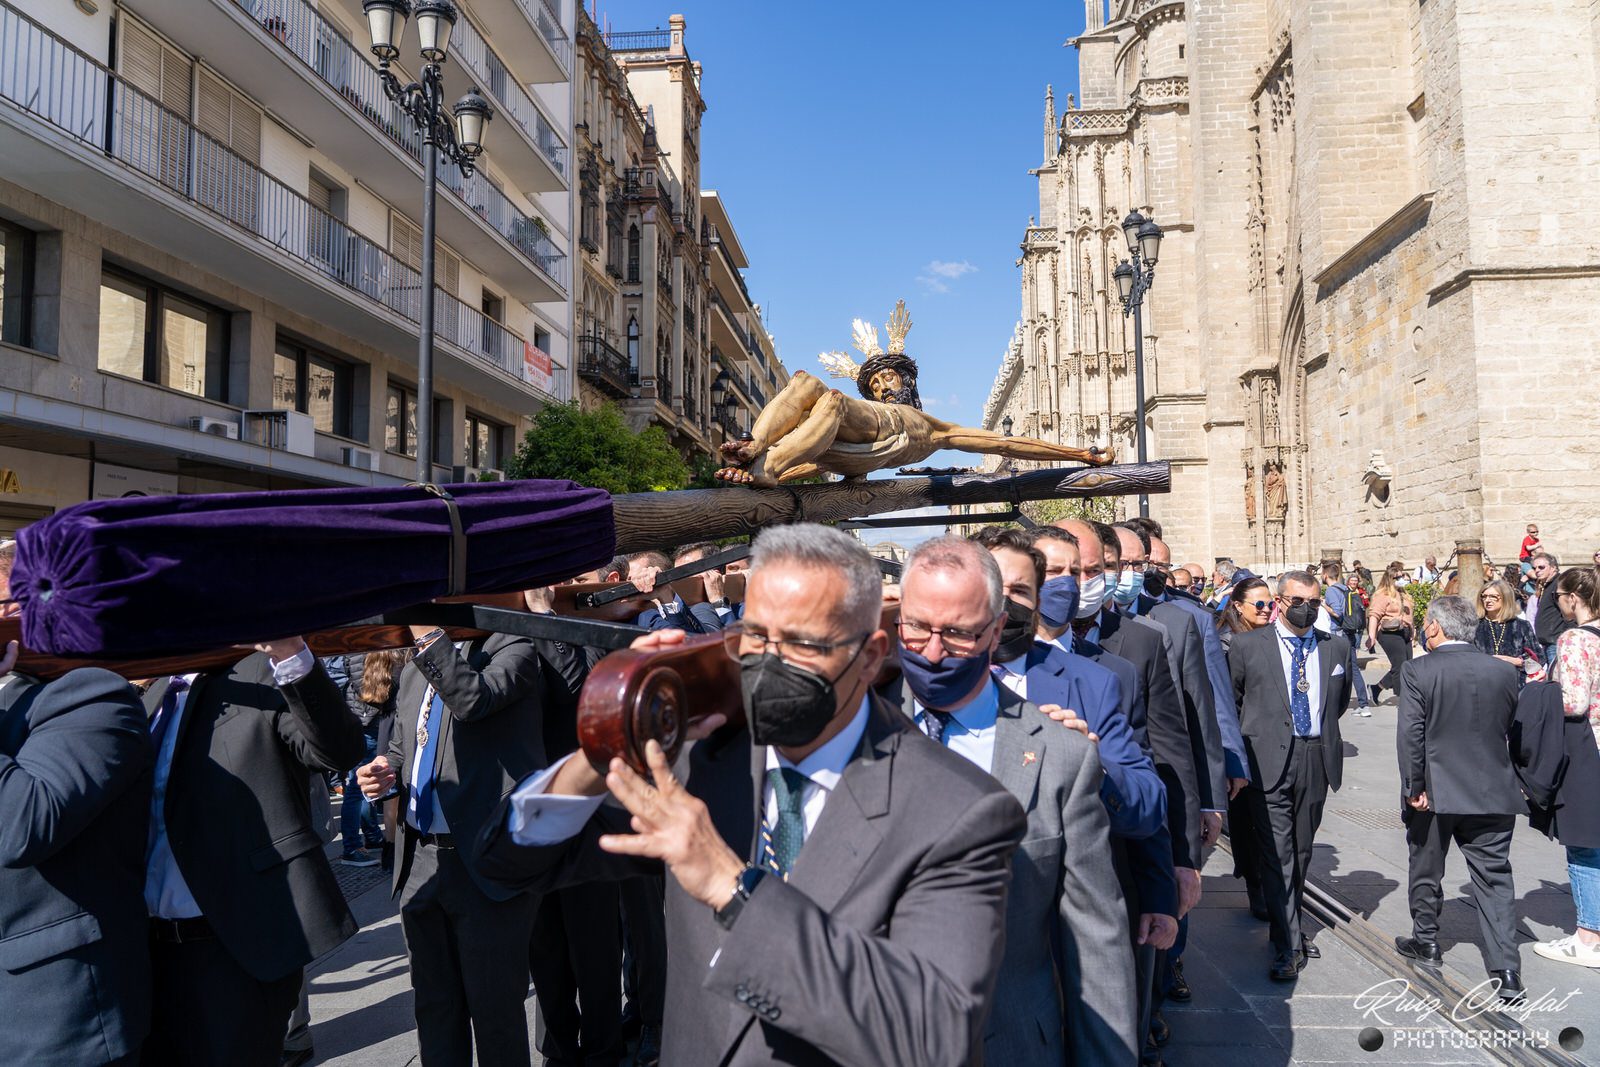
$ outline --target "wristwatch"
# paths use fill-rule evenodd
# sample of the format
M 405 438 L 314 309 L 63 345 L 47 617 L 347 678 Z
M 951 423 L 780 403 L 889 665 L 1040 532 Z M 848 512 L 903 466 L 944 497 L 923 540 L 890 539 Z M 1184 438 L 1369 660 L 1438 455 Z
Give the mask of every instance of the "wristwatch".
M 444 628 L 437 627 L 419 639 L 416 639 L 414 643 L 419 649 L 424 648 L 432 642 L 445 634 Z
M 725 596 L 715 601 L 711 602 L 712 606 L 717 609 L 728 609 L 732 606 L 728 598 Z
M 767 871 L 763 868 L 748 864 L 741 871 L 735 881 L 732 895 L 728 902 L 714 912 L 715 920 L 725 929 L 731 929 L 740 913 Z

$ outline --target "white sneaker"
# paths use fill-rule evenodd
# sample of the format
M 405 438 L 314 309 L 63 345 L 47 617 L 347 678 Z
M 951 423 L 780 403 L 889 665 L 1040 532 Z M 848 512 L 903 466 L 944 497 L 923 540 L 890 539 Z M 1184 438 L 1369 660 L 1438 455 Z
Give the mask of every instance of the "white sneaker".
M 1536 943 L 1532 947 L 1536 954 L 1551 960 L 1592 968 L 1600 968 L 1600 945 L 1585 943 L 1574 934 L 1551 942 Z
M 1372 717 L 1372 711 L 1367 707 L 1362 707 L 1357 710 L 1357 715 L 1360 717 L 1365 717 L 1369 718 Z

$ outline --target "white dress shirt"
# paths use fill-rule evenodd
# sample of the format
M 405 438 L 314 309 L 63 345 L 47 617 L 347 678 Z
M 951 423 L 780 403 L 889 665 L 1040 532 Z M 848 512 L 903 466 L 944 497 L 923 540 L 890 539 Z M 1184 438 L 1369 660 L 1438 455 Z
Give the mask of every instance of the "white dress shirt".
M 1319 737 L 1322 732 L 1322 714 L 1320 684 L 1320 658 L 1323 653 L 1322 646 L 1319 641 L 1306 660 L 1305 675 L 1310 687 L 1307 696 L 1309 704 L 1311 731 L 1308 737 Z M 1273 623 L 1274 636 L 1277 640 L 1282 666 L 1291 701 L 1296 690 L 1297 680 L 1293 668 L 1293 656 L 1294 642 L 1301 640 L 1280 619 Z M 1291 709 L 1291 727 L 1293 722 Z M 1309 630 L 1307 636 L 1312 636 Z
M 607 797 L 575 797 L 548 794 L 548 786 L 566 760 L 582 755 L 574 752 L 519 784 L 510 797 L 507 828 L 516 845 L 539 846 L 559 843 L 574 837 Z M 807 835 L 813 830 L 828 799 L 860 744 L 870 713 L 870 702 L 865 696 L 850 722 L 836 735 L 796 765 L 780 755 L 775 747 L 767 747 L 766 768 L 792 767 L 808 778 L 802 793 L 802 809 Z M 770 825 L 776 823 L 777 807 L 775 789 L 763 784 L 765 818 Z
M 167 919 L 197 918 L 203 914 L 184 878 L 171 849 L 164 816 L 164 802 L 182 719 L 189 695 L 199 674 L 182 675 L 189 688 L 177 696 L 170 723 L 164 726 L 161 746 L 156 755 L 144 894 L 148 912 L 151 916 Z M 276 683 L 281 686 L 297 681 L 309 674 L 315 665 L 315 660 L 309 649 L 303 649 L 297 656 L 271 664 Z
M 992 773 L 993 755 L 999 706 L 999 693 L 997 684 L 991 679 L 968 704 L 949 713 L 950 718 L 942 734 L 942 744 L 966 758 L 987 773 Z M 927 712 L 920 702 L 914 702 L 915 719 L 920 729 Z

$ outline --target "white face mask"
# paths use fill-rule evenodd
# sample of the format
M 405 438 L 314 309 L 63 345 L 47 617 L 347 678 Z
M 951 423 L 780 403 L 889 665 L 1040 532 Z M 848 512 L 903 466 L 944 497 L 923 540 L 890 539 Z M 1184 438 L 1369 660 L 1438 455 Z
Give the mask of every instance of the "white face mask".
M 1080 581 L 1079 603 L 1076 615 L 1077 619 L 1086 619 L 1098 616 L 1106 597 L 1106 581 L 1103 573 L 1090 579 Z

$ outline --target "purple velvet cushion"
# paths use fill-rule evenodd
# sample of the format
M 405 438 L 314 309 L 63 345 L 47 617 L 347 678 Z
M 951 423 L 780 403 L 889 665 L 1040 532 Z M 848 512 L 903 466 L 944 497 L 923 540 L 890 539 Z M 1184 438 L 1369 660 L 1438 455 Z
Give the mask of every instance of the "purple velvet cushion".
M 58 655 L 118 658 L 174 654 L 310 632 L 447 595 L 452 539 L 446 502 L 416 487 L 394 487 L 130 498 L 89 502 L 67 508 L 20 531 L 10 589 L 22 606 L 24 643 L 34 651 Z M 615 534 L 609 493 L 567 481 L 527 480 L 451 485 L 468 543 L 465 593 L 503 592 L 553 583 L 607 562 L 614 552 Z

